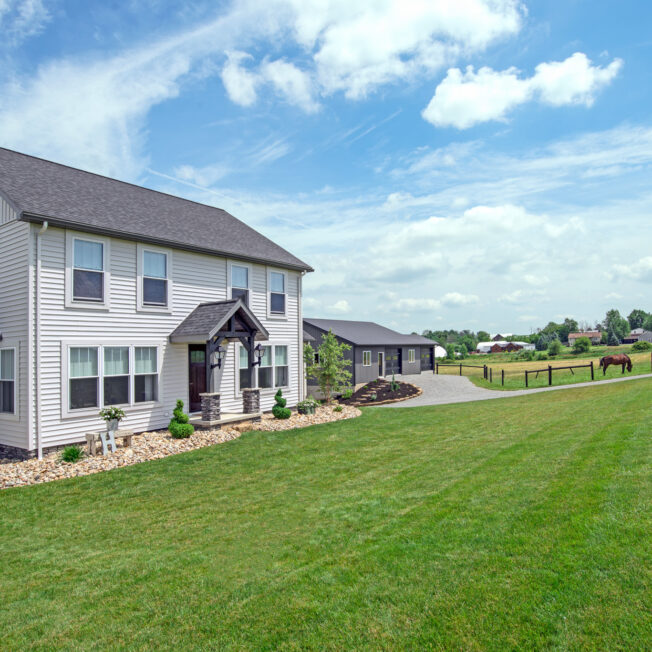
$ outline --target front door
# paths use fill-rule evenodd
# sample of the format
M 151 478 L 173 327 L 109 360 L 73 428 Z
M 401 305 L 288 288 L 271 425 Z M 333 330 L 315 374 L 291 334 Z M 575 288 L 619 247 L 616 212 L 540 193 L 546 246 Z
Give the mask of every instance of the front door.
M 378 373 L 379 377 L 383 377 L 384 375 L 384 352 L 378 352 Z
M 201 406 L 200 393 L 206 392 L 206 349 L 205 345 L 199 344 L 189 344 L 189 412 L 196 412 L 201 410 Z

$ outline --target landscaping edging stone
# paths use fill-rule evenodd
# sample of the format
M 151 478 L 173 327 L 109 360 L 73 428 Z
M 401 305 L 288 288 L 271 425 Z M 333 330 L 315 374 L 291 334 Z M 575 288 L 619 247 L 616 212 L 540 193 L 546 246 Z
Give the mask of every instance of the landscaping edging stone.
M 413 399 L 418 397 L 422 395 L 423 390 L 419 387 L 410 383 L 404 383 L 413 387 L 417 389 L 416 393 L 410 396 L 403 397 L 370 403 L 358 404 L 362 407 L 368 407 L 379 406 L 388 404 L 401 402 Z
M 347 405 L 341 412 L 334 412 L 332 408 L 322 407 L 318 408 L 315 415 L 300 415 L 294 410 L 289 420 L 275 420 L 272 415 L 264 414 L 258 423 L 249 422 L 221 429 L 198 430 L 188 439 L 173 439 L 167 430 L 140 433 L 133 436 L 132 447 L 118 447 L 115 453 L 107 455 L 84 456 L 78 463 L 68 463 L 60 461 L 60 452 L 50 452 L 40 460 L 35 458 L 19 461 L 14 459 L 0 458 L 0 489 L 43 483 L 61 479 L 88 475 L 162 458 L 172 455 L 231 441 L 241 436 L 242 432 L 250 430 L 265 431 L 280 431 L 357 417 L 362 413 L 356 408 Z

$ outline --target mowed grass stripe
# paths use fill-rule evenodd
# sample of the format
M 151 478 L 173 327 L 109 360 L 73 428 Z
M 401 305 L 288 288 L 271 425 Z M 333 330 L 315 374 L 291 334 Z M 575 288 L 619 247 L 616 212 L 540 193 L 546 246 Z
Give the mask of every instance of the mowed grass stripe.
M 477 649 L 536 648 L 643 649 L 652 632 L 650 614 L 650 498 L 649 379 L 627 383 L 472 404 L 394 410 L 368 409 L 358 420 L 282 433 L 251 433 L 231 443 L 95 476 L 0 493 L 0 548 L 4 561 L 2 616 L 6 644 L 13 648 L 45 649 L 78 647 L 314 649 L 427 647 Z

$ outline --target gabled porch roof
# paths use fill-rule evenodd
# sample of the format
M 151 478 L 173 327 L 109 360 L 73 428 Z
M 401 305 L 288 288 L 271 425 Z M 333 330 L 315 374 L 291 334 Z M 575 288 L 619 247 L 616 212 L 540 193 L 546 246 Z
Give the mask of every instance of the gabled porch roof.
M 185 343 L 208 342 L 218 335 L 223 339 L 231 341 L 238 341 L 254 332 L 256 340 L 264 341 L 269 339 L 269 334 L 248 306 L 240 299 L 201 303 L 176 327 L 169 337 L 171 343 Z

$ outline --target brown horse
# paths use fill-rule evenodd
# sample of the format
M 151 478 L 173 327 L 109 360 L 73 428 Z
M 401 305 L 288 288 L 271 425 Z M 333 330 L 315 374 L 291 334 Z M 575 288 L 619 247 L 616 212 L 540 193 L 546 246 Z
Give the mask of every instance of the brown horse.
M 628 355 L 624 354 L 618 354 L 614 355 L 605 356 L 600 359 L 599 367 L 603 368 L 603 375 L 605 375 L 607 367 L 611 365 L 622 365 L 622 373 L 624 374 L 626 365 L 628 371 L 632 371 L 632 362 Z

